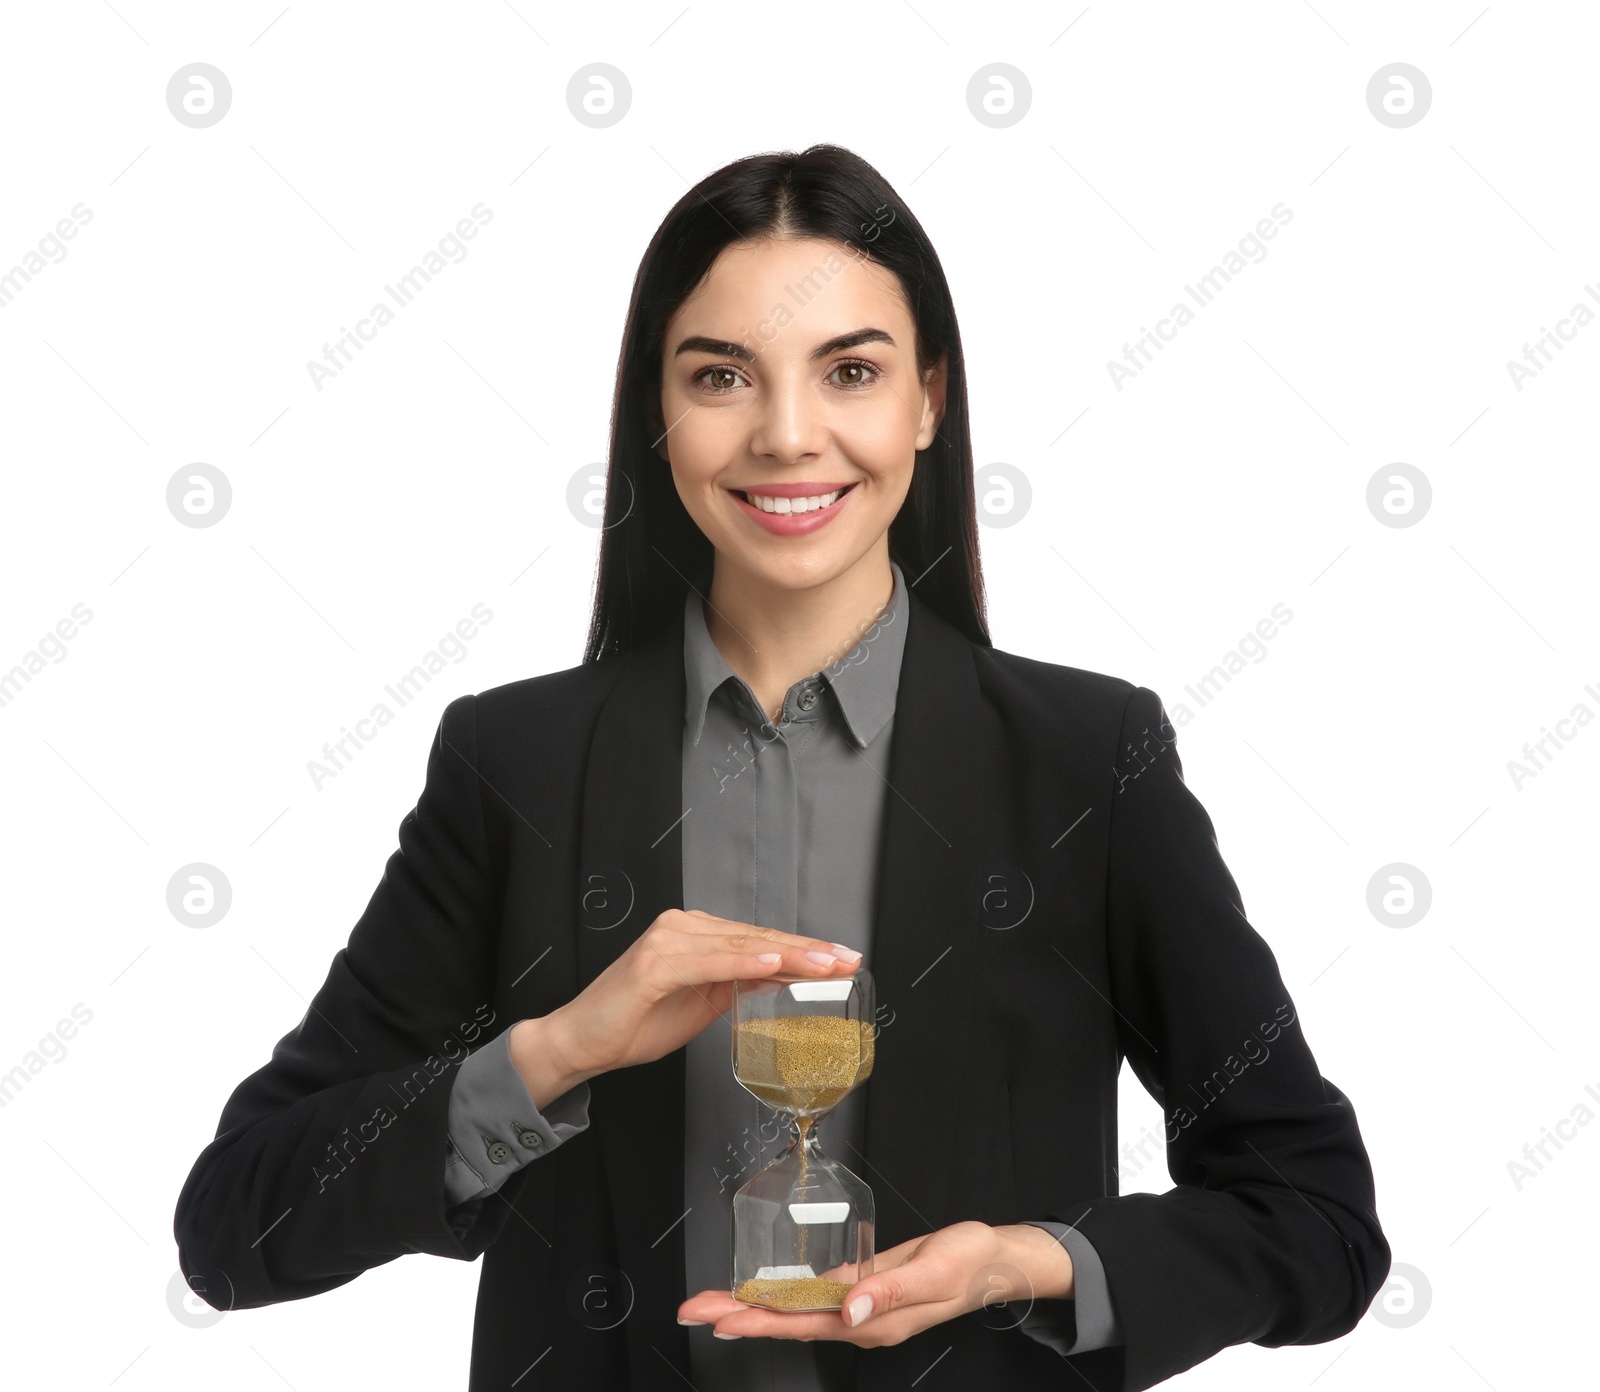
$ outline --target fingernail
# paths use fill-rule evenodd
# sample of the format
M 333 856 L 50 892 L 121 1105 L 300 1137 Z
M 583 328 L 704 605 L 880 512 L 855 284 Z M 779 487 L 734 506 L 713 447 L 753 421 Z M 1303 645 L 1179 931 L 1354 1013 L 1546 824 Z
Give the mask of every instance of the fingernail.
M 758 954 L 757 960 L 763 963 L 770 964 L 781 961 L 781 954 L 775 952 Z
M 834 956 L 852 962 L 859 961 L 862 956 L 861 952 L 841 944 L 832 944 L 832 951 Z
M 871 1295 L 863 1295 L 856 1298 L 849 1303 L 850 1322 L 852 1327 L 859 1326 L 873 1312 L 873 1301 Z
M 714 1337 L 721 1339 L 729 1340 L 738 1339 L 742 1337 L 741 1335 L 714 1332 Z
M 806 953 L 807 958 L 817 964 L 830 966 L 838 959 L 832 954 L 813 950 Z
M 703 1326 L 707 1322 L 691 1319 L 679 1318 L 677 1322 L 681 1325 L 686 1326 Z

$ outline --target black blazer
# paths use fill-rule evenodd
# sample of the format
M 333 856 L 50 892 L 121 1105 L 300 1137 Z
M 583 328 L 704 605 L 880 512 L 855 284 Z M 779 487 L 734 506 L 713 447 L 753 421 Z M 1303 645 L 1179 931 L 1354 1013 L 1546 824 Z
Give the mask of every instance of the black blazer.
M 1075 1222 L 1099 1251 L 1126 1343 L 1064 1361 L 990 1312 L 963 1315 L 889 1348 L 835 1347 L 863 1392 L 907 1388 L 1146 1388 L 1235 1343 L 1320 1343 L 1351 1331 L 1386 1278 L 1391 1255 L 1375 1212 L 1373 1177 L 1350 1101 L 1319 1073 L 1270 949 L 1248 923 L 1207 814 L 1186 785 L 1157 694 L 1116 678 L 975 645 L 913 593 L 893 740 L 872 960 L 883 1028 L 866 1094 L 864 1158 L 839 1156 L 874 1187 L 879 1250 L 960 1220 Z M 399 847 L 305 1017 L 234 1092 L 181 1192 L 174 1221 L 182 1271 L 217 1307 L 247 1308 L 315 1295 L 408 1252 L 483 1261 L 471 1363 L 471 1388 L 683 1388 L 688 1369 L 681 1206 L 684 1051 L 592 1079 L 591 1128 L 513 1175 L 462 1240 L 451 1233 L 444 1190 L 449 1066 L 517 1019 L 545 1014 L 570 1000 L 681 894 L 682 619 L 634 654 L 460 696 L 444 710 L 417 806 L 399 824 Z M 1172 1191 L 1117 1197 L 1117 1076 L 1123 1056 L 1165 1110 Z M 408 1338 L 417 1312 L 396 1312 L 396 1332 Z

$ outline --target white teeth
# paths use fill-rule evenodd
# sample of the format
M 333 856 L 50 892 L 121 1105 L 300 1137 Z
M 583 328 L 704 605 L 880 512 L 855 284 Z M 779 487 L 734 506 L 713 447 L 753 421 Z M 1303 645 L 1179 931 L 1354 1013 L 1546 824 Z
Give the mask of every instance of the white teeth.
M 782 514 L 798 514 L 820 509 L 834 503 L 844 490 L 840 489 L 823 495 L 800 498 L 775 497 L 768 495 L 745 494 L 746 499 L 766 512 Z

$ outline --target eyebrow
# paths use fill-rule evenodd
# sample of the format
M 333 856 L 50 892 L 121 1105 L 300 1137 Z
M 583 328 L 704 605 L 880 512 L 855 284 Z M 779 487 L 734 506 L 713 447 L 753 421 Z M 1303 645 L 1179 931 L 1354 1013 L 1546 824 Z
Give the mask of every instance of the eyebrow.
M 897 345 L 890 334 L 878 328 L 866 327 L 839 335 L 820 344 L 809 353 L 809 360 L 818 361 L 835 353 L 872 342 L 880 342 L 892 347 Z M 684 338 L 674 351 L 674 358 L 689 353 L 697 352 L 729 357 L 752 363 L 757 361 L 757 354 L 743 345 L 703 335 L 696 335 Z

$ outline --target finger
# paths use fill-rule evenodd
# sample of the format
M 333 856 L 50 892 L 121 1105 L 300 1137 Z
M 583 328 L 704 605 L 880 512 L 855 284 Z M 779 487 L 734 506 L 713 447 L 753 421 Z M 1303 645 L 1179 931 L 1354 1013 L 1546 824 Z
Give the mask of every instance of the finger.
M 725 1337 L 759 1337 L 816 1340 L 822 1339 L 851 1342 L 863 1347 L 871 1347 L 902 1342 L 923 1330 L 965 1313 L 966 1307 L 963 1301 L 947 1300 L 912 1304 L 870 1320 L 860 1330 L 849 1326 L 837 1311 L 807 1312 L 783 1312 L 749 1306 L 715 1320 L 713 1334 Z
M 714 1325 L 717 1334 L 745 1337 L 841 1337 L 844 1333 L 844 1326 L 836 1311 L 806 1312 L 780 1312 L 734 1299 L 729 1291 L 708 1290 L 691 1297 L 679 1306 L 677 1314 L 679 1321 L 689 1320 Z
M 850 1332 L 836 1311 L 801 1312 L 797 1311 L 777 1311 L 762 1307 L 742 1305 L 715 1321 L 714 1333 L 723 1336 L 805 1339 L 846 1339 Z
M 761 969 L 760 975 L 771 973 L 811 976 L 850 976 L 860 964 L 860 954 L 849 955 L 852 950 L 839 947 L 812 947 L 768 940 L 745 933 L 727 935 L 719 939 L 706 939 L 706 949 L 755 961 Z
M 861 953 L 842 945 L 828 944 L 816 939 L 773 938 L 746 928 L 741 931 L 701 939 L 704 950 L 747 955 L 775 971 L 821 977 L 832 972 L 842 976 L 851 974 L 861 964 Z
M 917 1245 L 916 1250 L 887 1270 L 875 1272 L 850 1287 L 841 1303 L 842 1318 L 851 1329 L 859 1328 L 868 1321 L 921 1305 L 964 1304 L 965 1295 L 954 1262 L 946 1258 L 925 1237 Z
M 747 1308 L 743 1303 L 733 1299 L 730 1290 L 707 1290 L 692 1296 L 679 1305 L 677 1315 L 680 1322 L 687 1319 L 711 1324 L 736 1310 Z
M 780 948 L 747 934 L 723 939 L 703 939 L 701 946 L 685 945 L 680 951 L 651 941 L 643 946 L 653 954 L 650 960 L 653 978 L 661 985 L 670 988 L 781 975 L 817 978 L 851 976 L 856 965 L 825 953 Z
M 679 926 L 691 935 L 717 935 L 742 941 L 751 938 L 761 938 L 767 945 L 757 950 L 768 950 L 768 946 L 782 950 L 791 948 L 803 952 L 812 950 L 831 954 L 852 962 L 859 962 L 861 954 L 845 945 L 815 936 L 789 933 L 776 929 L 719 917 L 702 910 L 683 910 L 684 920 Z
M 648 975 L 662 995 L 684 988 L 693 989 L 712 1003 L 712 988 L 736 981 L 762 978 L 783 972 L 783 962 L 762 961 L 758 955 L 750 953 L 670 954 L 656 953 L 651 959 Z M 833 969 L 819 965 L 815 971 L 797 973 L 819 978 L 828 976 Z M 732 998 L 721 1003 L 721 1009 L 726 1009 Z

